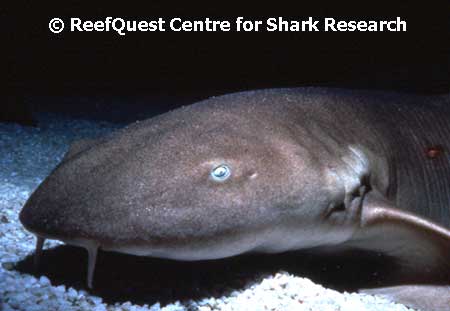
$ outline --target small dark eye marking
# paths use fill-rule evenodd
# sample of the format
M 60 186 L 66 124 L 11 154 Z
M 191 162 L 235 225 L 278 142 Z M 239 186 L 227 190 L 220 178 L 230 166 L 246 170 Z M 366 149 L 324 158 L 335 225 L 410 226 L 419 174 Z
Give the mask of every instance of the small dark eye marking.
M 444 149 L 443 146 L 439 145 L 435 145 L 435 146 L 428 147 L 426 150 L 426 156 L 431 159 L 434 159 L 439 157 L 444 153 Z
M 228 165 L 224 164 L 222 164 L 213 168 L 210 174 L 212 178 L 216 181 L 223 181 L 227 179 L 228 179 L 231 174 L 231 169 Z

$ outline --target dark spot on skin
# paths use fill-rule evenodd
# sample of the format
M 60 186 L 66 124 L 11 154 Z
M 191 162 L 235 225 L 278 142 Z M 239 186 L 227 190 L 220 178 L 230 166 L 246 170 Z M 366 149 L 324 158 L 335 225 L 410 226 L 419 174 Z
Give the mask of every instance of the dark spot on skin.
M 434 159 L 440 157 L 444 152 L 444 148 L 440 145 L 437 145 L 429 147 L 426 150 L 426 156 L 431 159 Z
M 346 209 L 345 205 L 346 204 L 342 203 L 337 205 L 332 209 L 335 211 L 345 211 Z

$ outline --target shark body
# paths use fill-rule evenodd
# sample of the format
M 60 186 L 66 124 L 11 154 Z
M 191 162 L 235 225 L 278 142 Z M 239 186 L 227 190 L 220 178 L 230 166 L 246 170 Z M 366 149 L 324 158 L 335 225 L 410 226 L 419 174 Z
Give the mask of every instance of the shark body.
M 22 224 L 38 237 L 38 254 L 45 238 L 57 239 L 87 248 L 89 255 L 88 283 L 91 287 L 97 248 L 139 255 L 185 260 L 217 259 L 249 252 L 282 252 L 292 250 L 341 246 L 382 252 L 397 259 L 401 267 L 397 276 L 405 285 L 379 290 L 381 294 L 389 293 L 396 299 L 416 307 L 439 308 L 450 304 L 450 138 L 450 96 L 417 96 L 377 92 L 314 88 L 253 90 L 215 97 L 128 126 L 105 138 L 74 143 L 62 161 L 30 197 L 20 214 Z M 422 283 L 439 285 L 424 288 Z M 424 298 L 417 302 L 418 290 Z

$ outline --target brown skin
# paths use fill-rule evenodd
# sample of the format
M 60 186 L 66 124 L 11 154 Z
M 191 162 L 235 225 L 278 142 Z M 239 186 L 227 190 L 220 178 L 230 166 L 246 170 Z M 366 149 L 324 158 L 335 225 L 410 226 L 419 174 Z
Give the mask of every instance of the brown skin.
M 450 105 L 448 97 L 426 97 L 329 89 L 307 88 L 270 90 L 238 93 L 212 98 L 127 127 L 104 139 L 79 143 L 73 146 L 62 162 L 31 196 L 21 212 L 20 219 L 26 228 L 40 236 L 70 241 L 81 240 L 101 248 L 142 255 L 189 260 L 220 258 L 251 251 L 274 252 L 329 245 L 347 245 L 385 252 L 404 262 L 405 267 L 425 265 L 430 268 L 429 278 L 449 272 L 450 210 Z M 412 248 L 394 252 L 388 240 L 414 245 L 431 250 L 429 254 L 422 257 Z M 231 176 L 224 181 L 218 182 L 211 177 L 211 171 L 222 163 L 231 168 Z M 378 239 L 384 235 L 390 236 L 385 244 Z M 415 269 L 405 269 L 405 276 Z M 418 260 L 406 260 L 412 256 Z

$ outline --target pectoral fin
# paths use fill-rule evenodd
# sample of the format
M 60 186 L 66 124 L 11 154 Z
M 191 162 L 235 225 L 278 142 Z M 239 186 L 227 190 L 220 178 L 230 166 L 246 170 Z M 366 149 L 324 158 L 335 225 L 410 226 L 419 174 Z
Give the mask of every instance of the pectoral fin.
M 391 203 L 380 196 L 373 193 L 368 193 L 363 203 L 361 215 L 361 225 L 348 244 L 354 247 L 380 252 L 393 257 L 397 260 L 401 268 L 398 272 L 402 280 L 450 281 L 450 231 L 443 227 L 431 221 L 414 214 L 398 209 Z
M 450 286 L 417 285 L 405 285 L 401 286 L 397 286 L 380 288 L 370 289 L 363 289 L 358 292 L 381 296 L 393 301 L 400 303 L 412 308 L 421 310 L 438 311 L 450 310 Z
M 409 306 L 425 310 L 450 310 L 450 230 L 419 216 L 396 208 L 392 203 L 375 193 L 368 193 L 363 203 L 360 227 L 348 244 L 354 247 L 379 252 L 394 258 L 399 267 L 392 278 L 394 285 L 398 286 L 362 290 L 363 292 L 382 295 Z

